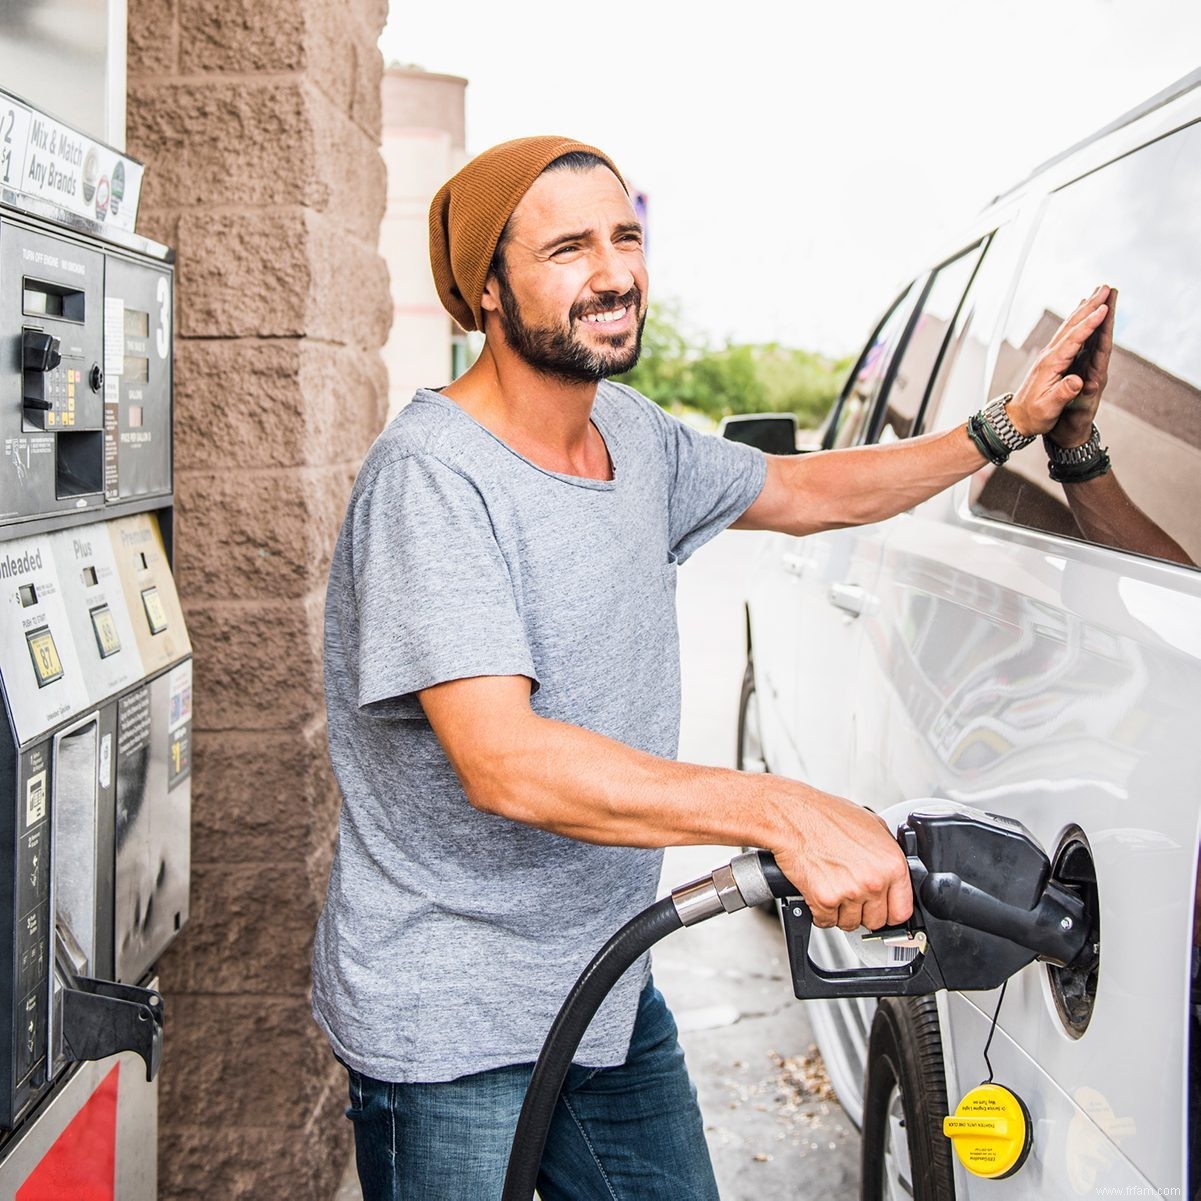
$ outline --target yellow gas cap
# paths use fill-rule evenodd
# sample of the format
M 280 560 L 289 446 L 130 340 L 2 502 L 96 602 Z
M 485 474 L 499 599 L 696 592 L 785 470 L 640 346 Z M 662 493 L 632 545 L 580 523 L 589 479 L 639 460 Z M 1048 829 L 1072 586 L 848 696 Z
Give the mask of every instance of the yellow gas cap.
M 968 1171 L 980 1177 L 998 1179 L 1011 1175 L 1023 1165 L 1031 1149 L 1031 1121 L 1025 1105 L 1016 1094 L 999 1084 L 985 1083 L 971 1090 L 960 1102 L 954 1114 L 944 1119 L 943 1132 L 953 1143 L 957 1156 Z

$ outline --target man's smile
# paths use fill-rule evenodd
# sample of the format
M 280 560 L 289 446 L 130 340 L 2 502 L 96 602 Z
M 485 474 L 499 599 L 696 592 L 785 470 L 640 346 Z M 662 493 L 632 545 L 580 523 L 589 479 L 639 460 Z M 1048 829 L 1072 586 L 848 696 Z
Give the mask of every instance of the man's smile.
M 604 324 L 620 321 L 626 314 L 629 306 L 624 305 L 620 307 L 602 312 L 586 315 L 581 319 L 585 321 Z

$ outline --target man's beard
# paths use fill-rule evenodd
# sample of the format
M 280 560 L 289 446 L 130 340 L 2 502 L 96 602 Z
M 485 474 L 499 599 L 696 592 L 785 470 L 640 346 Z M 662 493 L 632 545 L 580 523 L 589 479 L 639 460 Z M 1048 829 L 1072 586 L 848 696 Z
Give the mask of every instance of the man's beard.
M 536 327 L 525 323 L 515 297 L 505 281 L 498 278 L 501 309 L 499 315 L 506 340 L 515 353 L 536 370 L 568 381 L 593 383 L 631 370 L 639 360 L 645 315 L 640 318 L 632 344 L 625 347 L 614 345 L 607 349 L 590 347 L 577 338 L 574 332 L 575 324 L 588 315 L 630 306 L 637 313 L 641 307 L 641 292 L 636 286 L 623 296 L 597 300 L 572 306 L 566 326 Z M 596 325 L 597 329 L 603 332 L 603 325 Z M 622 335 L 623 342 L 629 335 Z

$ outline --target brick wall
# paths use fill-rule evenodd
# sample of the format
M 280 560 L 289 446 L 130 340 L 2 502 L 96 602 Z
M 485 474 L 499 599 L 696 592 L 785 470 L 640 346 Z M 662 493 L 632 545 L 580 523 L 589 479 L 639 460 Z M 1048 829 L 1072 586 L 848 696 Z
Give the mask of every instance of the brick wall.
M 160 1093 L 160 1195 L 178 1198 L 329 1198 L 350 1148 L 343 1079 L 308 1014 L 309 953 L 335 833 L 337 796 L 326 762 L 320 662 L 322 601 L 329 558 L 355 471 L 385 415 L 387 383 L 379 354 L 391 320 L 387 273 L 376 247 L 386 188 L 379 148 L 381 59 L 376 46 L 387 0 L 129 0 L 128 148 L 147 164 L 140 229 L 177 249 L 176 432 L 176 568 L 196 654 L 192 920 L 160 967 L 168 1009 Z

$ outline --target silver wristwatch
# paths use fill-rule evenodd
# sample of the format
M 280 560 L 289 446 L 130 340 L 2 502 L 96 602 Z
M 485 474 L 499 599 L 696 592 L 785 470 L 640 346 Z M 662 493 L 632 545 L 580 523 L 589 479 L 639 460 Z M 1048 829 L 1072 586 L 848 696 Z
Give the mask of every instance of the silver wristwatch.
M 1080 467 L 1093 462 L 1101 457 L 1100 434 L 1094 423 L 1089 438 L 1085 443 L 1075 447 L 1067 448 L 1060 447 L 1048 437 L 1044 435 L 1044 446 L 1050 462 L 1058 466 Z
M 1011 453 L 1024 448 L 1034 441 L 1034 435 L 1022 436 L 1008 417 L 1006 406 L 1014 397 L 1014 393 L 1007 393 L 991 399 L 981 411 L 981 416 L 991 429 L 1003 446 Z

